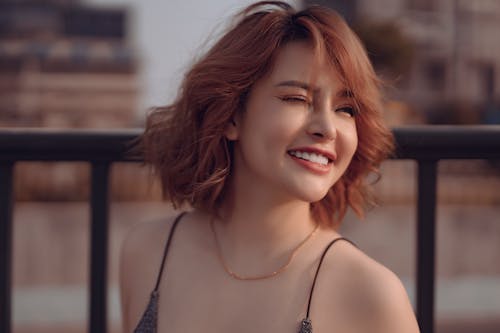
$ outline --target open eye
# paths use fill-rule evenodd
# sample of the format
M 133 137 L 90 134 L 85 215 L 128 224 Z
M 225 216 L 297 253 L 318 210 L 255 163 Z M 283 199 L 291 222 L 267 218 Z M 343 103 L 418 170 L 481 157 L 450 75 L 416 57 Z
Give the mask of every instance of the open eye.
M 352 117 L 354 117 L 356 115 L 356 111 L 354 107 L 347 105 L 348 106 L 343 106 L 335 110 L 336 112 L 340 112 L 344 113 L 349 116 Z

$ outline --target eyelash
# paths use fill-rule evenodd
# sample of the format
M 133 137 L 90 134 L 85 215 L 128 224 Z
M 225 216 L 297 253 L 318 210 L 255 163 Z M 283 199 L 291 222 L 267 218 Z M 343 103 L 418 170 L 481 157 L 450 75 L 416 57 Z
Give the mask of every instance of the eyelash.
M 285 96 L 280 98 L 282 101 L 292 103 L 300 103 L 310 105 L 310 104 L 309 100 L 305 97 L 301 96 Z
M 300 96 L 285 96 L 280 98 L 282 101 L 290 103 L 294 103 L 305 104 L 309 106 L 311 103 L 306 97 Z M 340 112 L 339 111 L 347 113 L 349 116 L 354 117 L 357 113 L 355 108 L 351 106 L 344 106 L 339 108 L 335 109 L 336 112 Z
M 334 111 L 341 111 L 346 113 L 349 114 L 350 117 L 354 117 L 357 113 L 355 108 L 351 106 L 344 106 L 339 108 L 338 108 Z

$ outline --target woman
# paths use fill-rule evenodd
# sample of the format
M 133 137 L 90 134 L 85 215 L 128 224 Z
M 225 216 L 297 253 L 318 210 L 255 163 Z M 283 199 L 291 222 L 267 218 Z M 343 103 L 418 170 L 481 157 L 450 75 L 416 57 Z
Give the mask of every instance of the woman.
M 161 179 L 165 197 L 177 207 L 189 206 L 191 210 L 172 219 L 139 226 L 131 232 L 123 247 L 121 267 L 121 287 L 125 332 L 147 332 L 340 332 L 387 333 L 418 332 L 418 327 L 404 287 L 394 274 L 362 253 L 336 231 L 349 206 L 360 216 L 370 199 L 363 181 L 392 150 L 392 136 L 382 122 L 379 83 L 361 43 L 338 14 L 324 8 L 312 7 L 298 12 L 284 2 L 267 1 L 254 4 L 242 12 L 233 26 L 186 74 L 177 101 L 151 114 L 141 141 L 145 156 Z

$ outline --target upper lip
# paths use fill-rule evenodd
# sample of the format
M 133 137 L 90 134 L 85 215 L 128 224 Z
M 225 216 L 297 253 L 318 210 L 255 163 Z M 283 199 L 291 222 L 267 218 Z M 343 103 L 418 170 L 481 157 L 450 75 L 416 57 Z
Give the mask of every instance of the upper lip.
M 320 154 L 328 158 L 329 160 L 334 161 L 335 161 L 337 157 L 335 152 L 333 152 L 318 148 L 314 147 L 298 147 L 288 150 L 291 151 L 299 151 L 313 153 Z

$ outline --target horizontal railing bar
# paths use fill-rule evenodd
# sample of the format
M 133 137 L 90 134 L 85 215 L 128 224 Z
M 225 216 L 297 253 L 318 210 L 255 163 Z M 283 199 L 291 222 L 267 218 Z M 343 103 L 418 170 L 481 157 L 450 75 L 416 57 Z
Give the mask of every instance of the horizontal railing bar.
M 493 125 L 461 126 L 428 125 L 424 126 L 414 126 L 394 128 L 393 131 L 396 141 L 397 149 L 395 158 L 402 159 L 482 159 L 496 159 L 500 158 L 500 125 Z
M 129 154 L 133 141 L 142 133 L 143 129 L 108 129 L 104 130 L 84 129 L 67 129 L 59 130 L 15 128 L 16 129 L 0 129 L 0 160 L 27 161 L 128 161 L 140 160 L 138 158 Z
M 135 161 L 141 159 L 128 153 L 131 147 L 132 141 L 142 133 L 143 129 L 97 130 L 80 130 L 66 129 L 62 130 L 30 129 L 21 128 L 19 129 L 0 129 L 0 160 L 21 161 L 89 161 L 93 160 L 114 161 Z M 393 131 L 396 141 L 397 150 L 394 158 L 399 159 L 500 159 L 500 125 L 462 126 L 411 126 L 394 128 Z

